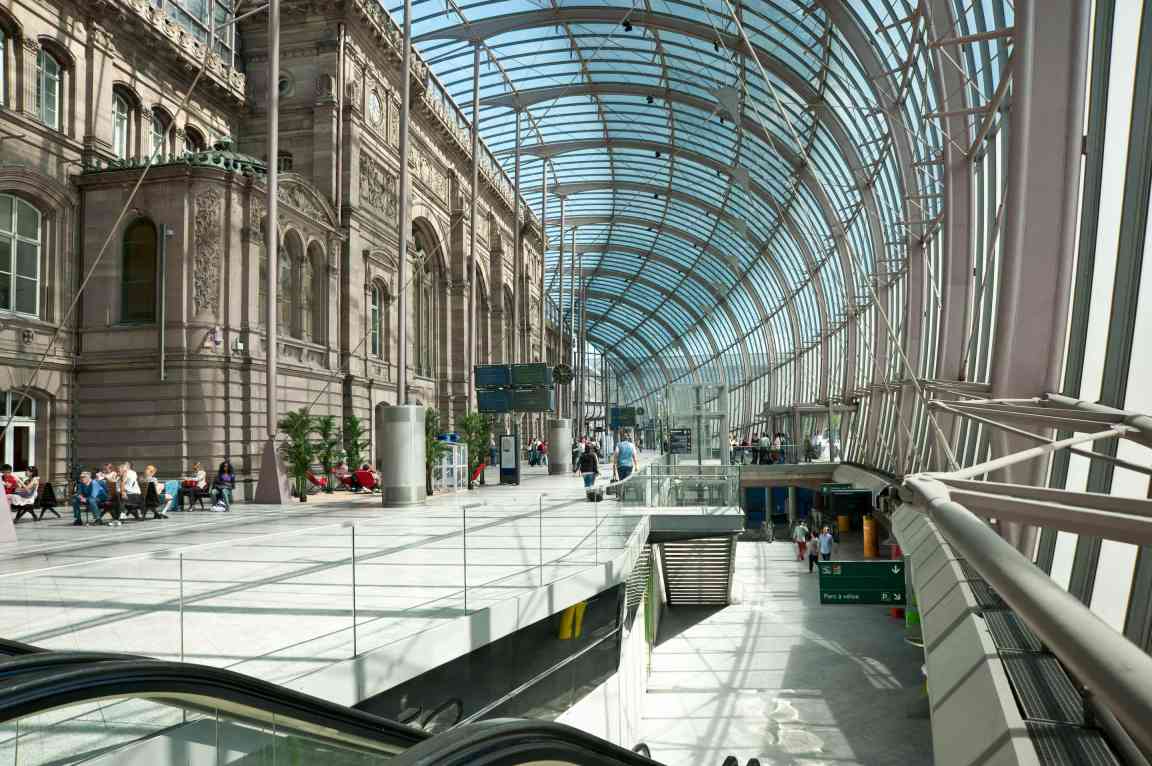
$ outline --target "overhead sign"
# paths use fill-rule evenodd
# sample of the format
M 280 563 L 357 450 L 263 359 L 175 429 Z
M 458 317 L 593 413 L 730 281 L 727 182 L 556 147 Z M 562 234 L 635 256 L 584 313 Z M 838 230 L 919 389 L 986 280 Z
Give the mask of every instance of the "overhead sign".
M 904 561 L 822 561 L 818 563 L 820 604 L 881 604 L 900 607 L 906 603 Z
M 552 368 L 542 363 L 532 363 L 530 364 L 517 364 L 511 365 L 511 385 L 516 387 L 527 386 L 541 386 L 548 387 L 552 386 Z
M 477 389 L 476 394 L 478 411 L 482 413 L 506 413 L 512 411 L 512 390 L 505 389 L 487 390 Z
M 692 450 L 691 429 L 671 429 L 669 432 L 669 452 L 672 454 L 690 454 Z
M 612 407 L 610 410 L 610 427 L 614 428 L 636 426 L 636 421 L 637 411 L 635 407 Z
M 528 389 L 513 389 L 511 393 L 512 397 L 511 410 L 515 412 L 550 412 L 554 410 L 552 390 L 545 388 L 532 388 Z
M 475 385 L 480 388 L 487 387 L 505 387 L 512 385 L 512 378 L 511 367 L 508 365 L 476 365 L 474 369 Z

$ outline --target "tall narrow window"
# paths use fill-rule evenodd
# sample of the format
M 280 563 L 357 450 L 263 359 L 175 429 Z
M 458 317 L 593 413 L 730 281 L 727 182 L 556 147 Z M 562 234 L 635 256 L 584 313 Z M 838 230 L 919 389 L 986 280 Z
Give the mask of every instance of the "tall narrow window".
M 379 285 L 373 285 L 371 289 L 370 312 L 370 348 L 372 356 L 377 357 L 381 356 L 382 349 L 381 326 L 382 304 L 382 294 Z
M 151 113 L 150 152 L 154 154 L 158 152 L 161 159 L 171 152 L 171 145 L 169 139 L 171 128 L 170 121 L 162 110 L 158 108 L 154 108 Z
M 113 126 L 113 151 L 117 158 L 123 159 L 128 156 L 129 136 L 129 106 L 125 98 L 118 93 L 113 95 L 113 112 L 112 116 Z
M 59 129 L 60 119 L 61 68 L 59 62 L 49 53 L 42 49 L 38 52 L 37 63 L 37 84 L 36 95 L 37 111 L 41 121 L 48 127 L 54 129 Z
M 157 286 L 156 282 L 158 270 L 157 248 L 158 242 L 156 227 L 148 220 L 141 219 L 135 222 L 126 230 L 124 238 L 121 284 L 121 321 L 127 323 L 147 323 L 156 321 Z
M 38 312 L 41 215 L 37 209 L 17 197 L 0 194 L 0 310 L 36 316 Z
M 201 152 L 205 151 L 206 145 L 203 135 L 198 129 L 189 125 L 185 125 L 185 131 L 184 152 Z
M 298 259 L 297 271 L 298 275 L 297 293 L 299 305 L 299 324 L 297 336 L 306 340 L 314 341 L 313 313 L 315 309 L 313 298 L 313 269 L 311 259 L 305 255 Z
M 7 106 L 7 74 L 8 70 L 7 66 L 8 44 L 8 40 L 4 29 L 0 27 L 0 107 Z
M 278 261 L 277 310 L 277 317 L 278 333 L 282 336 L 294 335 L 293 308 L 293 266 L 291 257 L 285 249 L 281 248 Z

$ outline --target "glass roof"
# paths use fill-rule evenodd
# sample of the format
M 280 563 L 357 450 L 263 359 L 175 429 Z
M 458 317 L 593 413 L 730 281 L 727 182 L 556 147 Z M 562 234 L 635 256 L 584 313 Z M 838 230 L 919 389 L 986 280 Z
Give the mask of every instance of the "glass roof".
M 542 174 L 547 172 L 548 299 L 567 313 L 571 304 L 560 296 L 557 272 L 560 239 L 564 238 L 566 272 L 573 242 L 586 295 L 589 338 L 617 367 L 630 368 L 661 353 L 736 364 L 729 356 L 783 359 L 804 346 L 869 297 L 870 276 L 897 268 L 913 226 L 939 218 L 940 167 L 922 161 L 938 156 L 944 138 L 930 113 L 936 108 L 929 62 L 912 26 L 895 23 L 912 12 L 905 1 L 851 0 L 836 17 L 812 0 L 755 0 L 559 2 L 545 0 L 413 0 L 413 33 L 418 50 L 468 119 L 473 92 L 473 45 L 481 45 L 479 128 L 482 137 L 510 177 L 515 169 L 516 107 L 522 109 L 521 192 L 535 214 L 542 212 Z M 908 71 L 908 94 L 897 105 L 876 82 L 889 72 L 869 72 L 861 60 Z M 910 167 L 902 167 L 894 147 L 898 140 L 911 146 Z M 870 39 L 866 58 L 850 46 L 849 39 Z M 404 7 L 393 0 L 387 10 L 401 21 Z M 558 225 L 561 196 L 565 207 L 565 231 Z

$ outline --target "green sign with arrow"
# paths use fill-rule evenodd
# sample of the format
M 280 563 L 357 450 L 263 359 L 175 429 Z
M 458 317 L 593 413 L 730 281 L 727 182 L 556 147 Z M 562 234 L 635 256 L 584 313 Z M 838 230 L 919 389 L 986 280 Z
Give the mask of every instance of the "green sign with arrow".
M 822 561 L 818 563 L 820 604 L 880 604 L 892 606 L 903 606 L 906 602 L 904 562 L 897 560 L 887 561 L 876 560 L 872 561 Z

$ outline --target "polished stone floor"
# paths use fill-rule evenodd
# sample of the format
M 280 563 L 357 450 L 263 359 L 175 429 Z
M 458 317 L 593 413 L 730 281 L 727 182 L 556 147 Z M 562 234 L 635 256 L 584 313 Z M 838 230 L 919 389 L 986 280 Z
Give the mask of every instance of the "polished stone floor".
M 520 486 L 490 485 L 476 491 L 436 497 L 408 509 L 384 509 L 378 496 L 345 493 L 279 508 L 237 504 L 231 513 L 185 512 L 166 520 L 131 521 L 120 527 L 72 527 L 68 518 L 17 524 L 18 542 L 0 547 L 0 636 L 54 649 L 121 651 L 228 667 L 284 684 L 343 659 L 375 649 L 577 573 L 617 556 L 640 518 L 620 515 L 616 503 L 587 504 L 578 476 L 548 476 L 545 469 L 526 469 Z
M 794 561 L 795 548 L 786 543 L 742 542 L 738 545 L 734 604 L 722 609 L 674 608 L 663 617 L 658 645 L 653 651 L 640 735 L 656 760 L 669 766 L 720 764 L 728 754 L 736 756 L 741 766 L 754 756 L 765 766 L 889 766 L 929 766 L 933 763 L 928 705 L 921 676 L 922 651 L 903 640 L 903 624 L 881 606 L 821 606 L 818 602 L 817 575 L 807 573 L 807 564 Z M 857 558 L 854 548 L 848 543 L 836 557 Z

